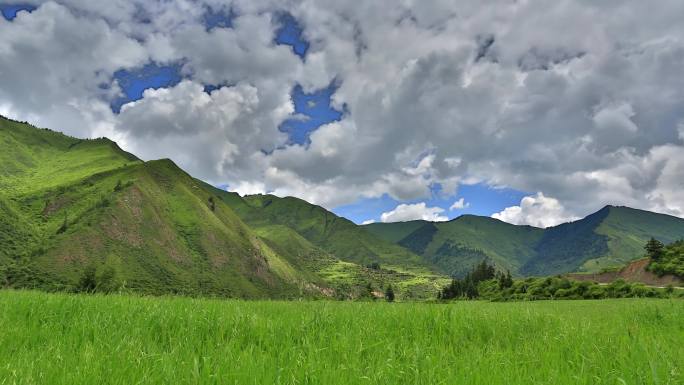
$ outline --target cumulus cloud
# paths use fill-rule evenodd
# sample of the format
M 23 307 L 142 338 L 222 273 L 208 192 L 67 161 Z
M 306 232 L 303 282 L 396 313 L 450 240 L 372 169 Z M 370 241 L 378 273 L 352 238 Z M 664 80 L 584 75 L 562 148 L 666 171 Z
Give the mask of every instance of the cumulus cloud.
M 462 209 L 470 207 L 470 203 L 469 202 L 465 202 L 464 198 L 460 198 L 460 199 L 454 202 L 450 207 L 450 211 Z
M 171 88 L 145 91 L 143 99 L 124 105 L 116 122 L 117 131 L 126 134 L 129 149 L 147 159 L 170 157 L 176 160 L 193 175 L 208 180 L 219 182 L 226 177 L 237 185 L 248 182 L 253 184 L 261 181 L 249 181 L 241 178 L 242 173 L 249 172 L 253 166 L 254 147 L 270 151 L 285 140 L 285 135 L 268 129 L 292 112 L 287 93 L 283 92 L 279 98 L 272 95 L 263 96 L 258 88 L 246 83 L 223 87 L 207 94 L 200 83 L 186 80 Z
M 447 221 L 448 217 L 441 215 L 445 210 L 439 207 L 427 207 L 426 203 L 422 202 L 421 203 L 411 204 L 401 204 L 391 211 L 382 213 L 381 216 L 381 222 L 385 223 L 418 220 L 423 220 L 436 222 L 443 221 Z
M 253 183 L 249 182 L 242 182 L 230 189 L 242 196 L 260 194 L 265 194 L 266 192 L 264 183 L 257 182 Z
M 498 213 L 493 214 L 492 218 L 498 219 L 506 222 L 518 225 L 528 225 L 545 228 L 578 219 L 580 219 L 568 213 L 561 203 L 556 199 L 550 197 L 546 197 L 543 193 L 539 192 L 536 195 L 523 197 L 519 206 L 511 206 Z
M 256 191 L 298 196 L 329 208 L 386 194 L 399 201 L 427 199 L 438 182 L 446 195 L 455 193 L 460 183 L 484 183 L 527 191 L 543 191 L 564 207 L 558 218 L 581 217 L 607 204 L 621 204 L 684 216 L 682 165 L 684 161 L 683 124 L 684 77 L 679 76 L 684 58 L 684 1 L 664 0 L 656 8 L 644 1 L 602 2 L 557 1 L 553 2 L 463 1 L 455 13 L 450 2 L 402 2 L 383 0 L 362 5 L 329 0 L 302 0 L 284 3 L 266 0 L 144 2 L 116 0 L 101 4 L 85 0 L 27 0 L 39 7 L 31 13 L 22 12 L 11 22 L 0 18 L 0 113 L 79 136 L 108 136 L 146 159 L 170 157 L 194 176 L 244 192 Z M 311 135 L 311 145 L 292 144 L 278 128 L 294 111 L 290 90 L 299 83 L 307 93 L 333 83 L 339 84 L 331 105 L 345 114 L 340 121 L 323 125 Z M 125 106 L 119 115 L 112 112 L 108 103 L 122 93 L 112 74 L 121 69 L 133 70 L 149 63 L 179 63 L 184 80 L 174 87 L 145 92 L 142 99 Z M 276 15 L 287 11 L 297 19 L 310 46 L 303 61 L 288 47 L 274 44 Z M 234 10 L 233 28 L 206 28 L 202 21 L 207 10 Z M 208 84 L 222 87 L 208 94 L 202 88 Z M 581 35 L 558 32 L 581 29 Z
M 373 219 L 368 219 L 370 220 L 366 220 L 362 222 L 362 225 L 366 225 L 375 223 L 377 222 Z

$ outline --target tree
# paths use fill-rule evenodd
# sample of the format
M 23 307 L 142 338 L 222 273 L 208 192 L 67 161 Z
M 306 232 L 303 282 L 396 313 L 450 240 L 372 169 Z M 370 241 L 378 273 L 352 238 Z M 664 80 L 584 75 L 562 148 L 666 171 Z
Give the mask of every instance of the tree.
M 479 283 L 469 278 L 464 281 L 464 285 L 463 292 L 464 296 L 469 299 L 474 299 L 480 296 L 477 287 L 477 283 Z
M 474 266 L 472 270 L 461 280 L 454 278 L 450 284 L 441 291 L 438 295 L 440 299 L 467 298 L 472 299 L 479 297 L 478 284 L 481 282 L 497 278 L 500 284 L 508 285 L 512 286 L 512 279 L 509 272 L 506 276 L 502 273 L 497 273 L 494 265 L 490 265 L 485 258 L 481 262 Z
M 659 261 L 663 255 L 664 249 L 664 244 L 652 237 L 646 244 L 644 248 L 646 251 L 646 256 L 654 261 Z
M 454 278 L 449 285 L 443 288 L 439 295 L 439 299 L 451 299 L 463 297 L 464 295 L 465 282 L 458 279 Z
M 498 282 L 500 290 L 501 289 L 510 288 L 513 284 L 513 280 L 509 269 L 506 274 L 502 273 L 499 274 Z
M 95 265 L 90 265 L 84 270 L 80 279 L 77 286 L 78 291 L 91 293 L 95 291 L 97 287 L 96 270 Z
M 495 268 L 492 264 L 491 266 L 485 258 L 478 264 L 474 268 L 468 275 L 472 281 L 476 284 L 482 281 L 490 279 L 495 278 L 496 272 Z
M 380 270 L 381 268 L 380 264 L 377 262 L 373 262 L 365 266 L 368 267 L 366 268 L 373 270 Z
M 385 298 L 387 301 L 388 302 L 393 302 L 395 298 L 395 294 L 391 285 L 389 285 L 386 290 L 385 294 Z
M 99 292 L 103 292 L 108 293 L 116 291 L 120 288 L 120 284 L 117 278 L 116 273 L 113 267 L 109 266 L 100 274 L 99 280 L 97 280 L 96 289 Z

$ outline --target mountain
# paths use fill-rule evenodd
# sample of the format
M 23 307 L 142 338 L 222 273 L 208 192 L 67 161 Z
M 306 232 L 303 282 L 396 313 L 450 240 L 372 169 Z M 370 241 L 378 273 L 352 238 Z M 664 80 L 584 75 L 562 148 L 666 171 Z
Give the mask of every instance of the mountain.
M 597 212 L 578 221 L 562 224 L 545 230 L 542 238 L 536 246 L 536 255 L 525 264 L 520 271 L 525 275 L 538 275 L 557 274 L 573 271 L 595 272 L 610 267 L 621 266 L 644 255 L 644 245 L 652 237 L 668 244 L 684 237 L 684 220 L 678 217 L 625 207 L 607 206 Z
M 684 220 L 676 217 L 623 207 L 607 206 L 597 212 L 580 220 L 545 229 L 512 225 L 492 218 L 465 215 L 447 222 L 414 221 L 402 223 L 376 223 L 365 226 L 371 233 L 405 247 L 424 257 L 438 267 L 444 273 L 457 276 L 462 275 L 479 259 L 488 258 L 501 269 L 507 269 L 518 276 L 551 275 L 576 271 L 595 272 L 607 267 L 619 266 L 643 256 L 643 246 L 651 236 L 667 243 L 684 237 Z
M 301 199 L 268 195 L 239 196 L 193 178 L 167 159 L 144 162 L 107 139 L 82 140 L 0 117 L 0 286 L 54 289 L 75 289 L 89 282 L 90 272 L 94 271 L 93 280 L 145 293 L 170 293 L 203 294 L 251 298 L 281 298 L 311 296 L 350 298 L 378 296 L 390 284 L 402 298 L 423 298 L 431 296 L 448 281 L 447 275 L 462 275 L 484 257 L 517 275 L 543 275 L 582 271 L 590 272 L 622 264 L 642 256 L 644 243 L 652 236 L 667 244 L 684 236 L 684 219 L 629 208 L 609 206 L 583 219 L 546 229 L 512 225 L 492 218 L 467 215 L 442 223 L 419 221 L 361 226 Z
M 231 196 L 226 202 L 251 226 L 255 228 L 261 228 L 277 225 L 285 226 L 293 230 L 317 246 L 345 260 L 365 265 L 373 263 L 422 267 L 428 267 L 421 257 L 403 248 L 374 236 L 361 227 L 346 219 L 337 216 L 321 207 L 293 197 L 280 198 L 272 195 L 254 195 L 241 198 L 236 193 L 224 193 Z
M 377 292 L 392 283 L 403 297 L 432 295 L 446 279 L 420 257 L 394 244 L 376 238 L 358 226 L 321 208 L 296 199 L 258 196 L 244 198 L 215 188 L 190 176 L 169 160 L 143 162 L 108 139 L 82 140 L 0 117 L 0 268 L 0 286 L 33 287 L 56 289 L 76 287 L 91 267 L 99 278 L 106 276 L 135 291 L 158 294 L 165 293 L 208 294 L 236 297 L 357 296 L 365 293 L 369 285 Z M 376 262 L 375 268 L 369 269 L 364 265 Z
M 380 284 L 384 281 L 398 287 L 405 297 L 423 297 L 428 293 L 436 290 L 447 281 L 437 268 L 420 256 L 400 246 L 377 237 L 347 219 L 339 217 L 323 208 L 294 197 L 278 197 L 271 195 L 254 195 L 241 197 L 237 194 L 218 190 L 217 194 L 268 244 L 285 255 L 292 255 L 302 250 L 334 256 L 338 261 L 316 270 L 330 282 L 335 282 L 339 285 L 360 285 L 367 274 L 377 276 L 373 283 Z M 294 241 L 302 247 L 292 247 Z M 360 275 L 359 267 L 366 272 Z
M 6 279 L 14 281 L 31 278 L 12 275 L 18 264 L 34 273 L 33 281 L 58 286 L 69 286 L 77 282 L 86 266 L 96 266 L 100 273 L 109 267 L 126 287 L 140 291 L 154 293 L 182 292 L 254 297 L 279 295 L 296 291 L 296 276 L 287 265 L 266 247 L 226 204 L 210 204 L 211 194 L 169 160 L 143 162 L 106 139 L 82 140 L 3 119 L 0 123 L 0 142 L 3 166 L 0 180 L 3 215 L 1 242 L 12 246 L 3 248 L 3 258 L 12 264 Z
M 403 223 L 376 223 L 365 226 L 370 232 L 387 240 L 391 240 L 421 255 L 445 273 L 451 275 L 461 276 L 471 269 L 473 265 L 484 258 L 488 258 L 501 269 L 517 272 L 534 253 L 534 247 L 543 234 L 543 230 L 529 226 L 516 226 L 493 218 L 470 215 L 464 215 L 450 221 L 440 222 L 415 221 Z

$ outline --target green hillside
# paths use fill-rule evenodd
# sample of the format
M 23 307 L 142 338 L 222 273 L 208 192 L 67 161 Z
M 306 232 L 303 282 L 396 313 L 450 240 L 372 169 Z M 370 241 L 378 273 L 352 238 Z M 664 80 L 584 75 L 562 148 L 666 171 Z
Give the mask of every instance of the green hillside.
M 363 228 L 344 218 L 339 217 L 319 206 L 313 205 L 303 200 L 292 197 L 281 198 L 271 195 L 252 195 L 239 200 L 235 198 L 227 201 L 235 211 L 239 215 L 249 224 L 255 228 L 277 224 L 286 226 L 292 229 L 312 243 L 344 260 L 365 265 L 376 262 L 383 264 L 398 264 L 406 266 L 427 267 L 421 257 L 391 243 L 378 238 L 364 230 Z
M 543 275 L 564 273 L 578 270 L 585 261 L 595 258 L 599 258 L 609 253 L 607 238 L 595 230 L 607 219 L 610 212 L 607 207 L 580 220 L 545 229 L 541 238 L 535 247 L 536 254 L 519 270 L 524 275 Z M 625 255 L 626 260 L 635 258 Z
M 379 293 L 387 284 L 395 284 L 401 296 L 429 296 L 437 290 L 445 278 L 431 272 L 419 257 L 389 242 L 377 241 L 361 228 L 322 209 L 299 200 L 272 198 L 276 202 L 269 210 L 262 210 L 256 198 L 242 200 L 239 196 L 217 189 L 189 176 L 169 160 L 142 162 L 107 139 L 81 140 L 0 117 L 0 245 L 0 286 L 76 289 L 91 268 L 96 269 L 96 278 L 110 285 L 147 293 L 207 294 L 236 297 L 359 296 L 370 286 Z M 387 263 L 374 271 L 365 267 L 365 261 Z M 270 220 L 275 217 L 291 218 L 285 221 Z
M 684 237 L 684 220 L 677 217 L 624 207 L 607 206 L 581 220 L 546 229 L 543 238 L 536 247 L 538 253 L 520 271 L 527 275 L 545 275 L 576 271 L 595 272 L 608 267 L 621 266 L 628 262 L 643 257 L 645 244 L 652 236 L 666 244 Z
M 433 222 L 419 221 L 407 222 L 410 226 L 405 223 L 377 223 L 365 226 L 369 231 L 388 240 L 397 238 L 418 223 L 422 225 L 395 242 L 423 256 L 438 267 L 446 274 L 460 276 L 466 273 L 476 263 L 485 258 L 489 258 L 500 269 L 517 272 L 520 266 L 526 262 L 534 252 L 534 247 L 544 230 L 528 226 L 516 226 L 492 218 L 469 215 L 465 215 L 447 222 Z
M 218 190 L 218 194 L 267 244 L 289 256 L 307 249 L 319 254 L 326 254 L 339 260 L 333 264 L 325 264 L 322 268 L 319 260 L 315 269 L 327 280 L 343 286 L 357 286 L 365 280 L 377 287 L 383 287 L 390 283 L 398 287 L 405 297 L 422 297 L 439 289 L 447 280 L 430 262 L 402 247 L 377 237 L 347 219 L 339 217 L 323 208 L 294 197 L 286 197 L 282 198 L 271 195 L 254 195 L 241 197 L 237 194 Z M 293 249 L 293 243 L 303 245 Z
M 611 265 L 624 262 L 623 256 L 632 255 L 632 259 L 643 256 L 643 246 L 652 236 L 665 243 L 670 243 L 684 238 L 684 221 L 680 218 L 672 216 L 624 207 L 608 206 L 610 214 L 596 232 L 607 237 L 609 252 L 603 259 L 599 259 L 585 263 L 585 268 L 592 268 L 591 264 L 606 265 Z
M 1 162 L 10 166 L 2 168 L 0 206 L 3 212 L 1 241 L 5 262 L 4 275 L 8 285 L 56 288 L 75 286 L 88 267 L 93 266 L 99 275 L 113 274 L 113 284 L 139 291 L 153 293 L 200 293 L 251 297 L 285 295 L 298 292 L 298 273 L 272 251 L 223 203 L 210 204 L 211 193 L 168 160 L 142 162 L 106 139 L 81 140 L 3 119 L 0 126 Z
M 361 226 L 298 198 L 257 195 L 243 197 L 215 188 L 186 174 L 170 160 L 143 162 L 108 139 L 82 140 L 0 117 L 0 286 L 74 290 L 83 286 L 93 269 L 98 288 L 127 288 L 138 292 L 204 294 L 238 297 L 284 297 L 319 296 L 343 298 L 378 297 L 390 283 L 402 298 L 425 298 L 433 295 L 447 282 L 446 275 L 462 275 L 483 258 L 516 275 L 546 275 L 577 271 L 596 271 L 641 257 L 643 244 L 652 236 L 668 244 L 684 236 L 684 219 L 611 205 L 581 220 L 546 229 L 512 225 L 492 218 L 465 215 L 448 222 L 433 223 L 422 221 Z
M 422 227 L 432 223 L 424 220 L 412 220 L 414 221 L 396 222 L 390 224 L 384 223 L 374 223 L 364 226 L 368 231 L 380 238 L 393 243 L 398 243 L 410 234 Z
M 536 275 L 551 275 L 575 271 L 595 272 L 607 267 L 620 266 L 643 255 L 643 246 L 651 236 L 667 243 L 684 237 L 684 220 L 676 217 L 623 207 L 608 206 L 580 220 L 545 229 L 508 224 L 491 218 L 465 215 L 450 221 L 434 223 L 422 221 L 415 221 L 403 223 L 377 223 L 365 226 L 373 234 L 403 246 L 419 254 L 438 267 L 446 274 L 461 276 L 475 263 L 483 258 L 488 258 L 500 269 L 510 269 L 513 274 L 525 276 Z

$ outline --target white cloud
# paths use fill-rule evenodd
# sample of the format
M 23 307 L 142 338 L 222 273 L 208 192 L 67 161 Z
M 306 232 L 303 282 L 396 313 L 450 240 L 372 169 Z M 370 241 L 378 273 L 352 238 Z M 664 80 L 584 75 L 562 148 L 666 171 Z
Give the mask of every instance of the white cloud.
M 425 203 L 421 202 L 422 203 L 410 204 L 401 204 L 391 211 L 382 213 L 381 216 L 381 222 L 385 223 L 418 220 L 423 220 L 436 222 L 443 221 L 447 221 L 448 217 L 441 215 L 445 210 L 439 207 L 427 207 Z
M 255 182 L 254 183 L 250 182 L 242 182 L 230 190 L 237 193 L 241 196 L 260 194 L 265 194 L 267 192 L 263 183 Z
M 470 203 L 469 202 L 465 202 L 464 198 L 460 198 L 460 199 L 454 202 L 451 206 L 449 210 L 451 211 L 456 210 L 462 209 L 470 207 Z
M 124 105 L 117 120 L 117 130 L 127 135 L 128 149 L 146 159 L 171 157 L 193 175 L 207 180 L 219 182 L 226 178 L 235 184 L 252 182 L 243 177 L 256 165 L 252 158 L 254 148 L 272 149 L 284 140 L 284 134 L 271 131 L 268 127 L 276 125 L 288 113 L 283 111 L 289 104 L 287 92 L 283 92 L 279 97 L 261 95 L 257 87 L 244 83 L 239 83 L 234 86 L 220 88 L 209 94 L 205 93 L 201 84 L 186 80 L 171 88 L 145 91 L 143 99 Z
M 568 213 L 558 200 L 550 197 L 546 197 L 543 193 L 539 192 L 536 195 L 523 197 L 519 206 L 511 206 L 498 213 L 493 214 L 492 218 L 498 219 L 506 222 L 518 225 L 529 225 L 544 228 L 579 219 Z
M 524 2 L 463 0 L 455 13 L 451 2 L 402 2 L 382 0 L 363 5 L 329 0 L 287 2 L 236 0 L 229 4 L 238 14 L 232 29 L 215 28 L 208 32 L 201 22 L 206 6 L 225 9 L 228 4 L 219 0 L 148 2 L 117 0 L 97 5 L 87 0 L 28 1 L 41 6 L 32 13 L 23 12 L 12 22 L 0 20 L 0 110 L 15 118 L 80 136 L 109 136 L 145 159 L 169 157 L 192 174 L 211 182 L 226 183 L 243 191 L 265 191 L 301 197 L 330 208 L 366 197 L 390 196 L 401 201 L 426 199 L 437 182 L 453 195 L 459 184 L 481 182 L 528 191 L 543 191 L 563 205 L 565 217 L 582 216 L 607 204 L 621 204 L 684 216 L 681 170 L 683 161 L 684 77 L 679 76 L 684 58 L 684 1 L 662 0 L 657 8 L 638 0 L 618 2 Z M 313 132 L 310 146 L 291 145 L 277 127 L 294 111 L 289 92 L 300 82 L 307 92 L 328 85 L 334 79 L 341 85 L 333 97 L 333 107 L 345 111 L 343 119 Z M 137 68 L 149 62 L 182 62 L 185 81 L 170 89 L 146 92 L 143 99 L 124 108 L 120 115 L 112 114 L 108 103 L 120 90 L 112 75 L 118 70 Z M 304 62 L 287 47 L 273 44 L 275 12 L 289 10 L 300 22 L 311 45 Z M 206 83 L 229 85 L 207 95 L 202 88 Z M 557 34 L 565 30 L 583 30 L 583 34 Z
M 366 225 L 376 223 L 376 220 L 373 219 L 369 219 L 364 221 L 363 220 L 362 225 Z

